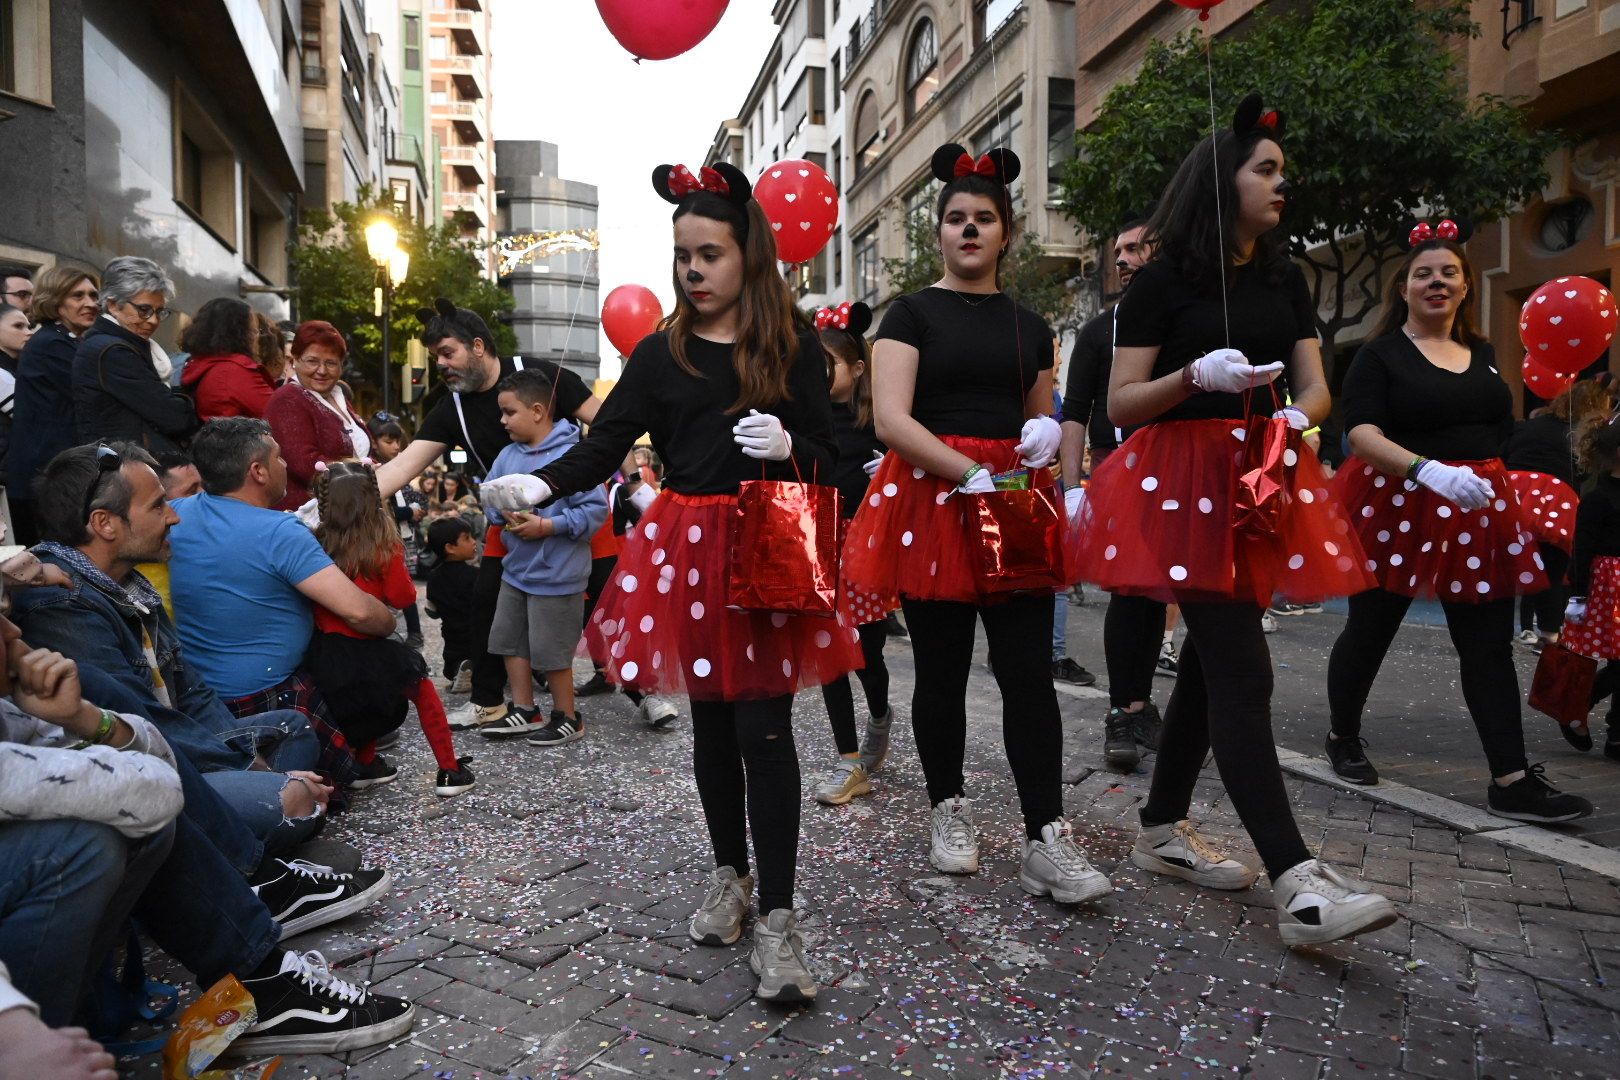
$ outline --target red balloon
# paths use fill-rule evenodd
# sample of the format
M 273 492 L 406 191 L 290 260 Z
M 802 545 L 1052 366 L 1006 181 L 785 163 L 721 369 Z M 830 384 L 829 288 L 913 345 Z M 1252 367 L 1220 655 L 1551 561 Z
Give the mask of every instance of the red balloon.
M 1187 9 L 1199 11 L 1199 21 L 1207 21 L 1209 17 L 1209 10 L 1219 4 L 1223 0 L 1174 0 L 1175 3 Z
M 729 0 L 596 0 L 598 11 L 612 36 L 639 61 L 643 59 L 664 60 L 684 53 L 703 41 L 713 30 L 726 10 Z
M 605 297 L 601 314 L 602 325 L 610 341 L 621 355 L 628 356 L 642 339 L 653 332 L 663 315 L 660 303 L 652 290 L 640 285 L 628 284 L 616 287 Z
M 1523 306 L 1519 323 L 1522 341 L 1528 354 L 1551 371 L 1576 375 L 1604 353 L 1613 341 L 1617 323 L 1617 307 L 1614 296 L 1600 283 L 1584 276 L 1568 276 L 1550 281 L 1536 290 Z
M 1523 381 L 1525 386 L 1543 400 L 1551 401 L 1570 388 L 1576 381 L 1576 375 L 1562 373 L 1552 370 L 1527 353 L 1524 358 L 1522 367 Z
M 827 173 L 814 163 L 801 159 L 786 159 L 767 166 L 753 187 L 753 196 L 759 203 L 775 234 L 779 259 L 789 263 L 802 263 L 814 257 L 830 240 L 838 220 L 838 192 Z

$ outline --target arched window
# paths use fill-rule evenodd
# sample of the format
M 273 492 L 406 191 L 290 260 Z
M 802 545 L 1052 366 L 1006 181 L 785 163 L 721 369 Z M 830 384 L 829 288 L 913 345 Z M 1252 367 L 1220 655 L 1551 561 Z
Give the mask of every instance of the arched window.
M 938 93 L 940 83 L 936 33 L 933 20 L 923 19 L 914 30 L 907 53 L 906 70 L 906 99 L 908 119 L 922 110 Z
M 868 91 L 861 99 L 856 112 L 854 168 L 856 177 L 862 176 L 877 159 L 881 151 L 878 103 L 874 92 Z

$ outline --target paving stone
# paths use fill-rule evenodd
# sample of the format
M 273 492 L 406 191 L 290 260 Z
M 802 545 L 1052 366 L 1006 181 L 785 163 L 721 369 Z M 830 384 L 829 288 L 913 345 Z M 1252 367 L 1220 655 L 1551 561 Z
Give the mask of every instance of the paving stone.
M 1403 1067 L 1408 1072 L 1444 1080 L 1473 1080 L 1476 1074 L 1475 1031 L 1471 1027 L 1449 1024 L 1418 1016 L 1411 1021 L 1404 1046 Z
M 585 981 L 609 966 L 608 961 L 598 957 L 570 951 L 525 978 L 508 985 L 503 992 L 507 995 L 540 1004 L 548 1001 L 569 988 Z
M 376 992 L 390 996 L 403 997 L 413 1001 L 420 1001 L 423 995 L 436 991 L 452 981 L 452 977 L 446 974 L 434 971 L 424 966 L 410 968 L 379 983 L 373 988 Z
M 599 973 L 588 980 L 588 985 L 615 993 L 631 995 L 642 1000 L 669 1006 L 715 1019 L 721 1019 L 743 1002 L 751 999 L 757 980 L 747 968 L 733 966 L 701 983 L 658 975 L 626 975 L 626 969 L 615 969 Z
M 625 1039 L 603 1054 L 595 1063 L 600 1066 L 619 1069 L 636 1077 L 644 1077 L 650 1080 L 689 1080 L 693 1077 L 717 1076 L 727 1063 L 722 1059 L 671 1046 L 652 1040 L 632 1036 Z
M 1373 1065 L 1396 1066 L 1400 1065 L 1402 1048 L 1399 1037 L 1340 1032 L 1336 1029 L 1312 1026 L 1287 1017 L 1273 1017 L 1265 1021 L 1260 1036 L 1262 1044 L 1280 1047 L 1306 1053 Z
M 737 1058 L 768 1037 L 783 1024 L 789 1022 L 788 1015 L 776 1010 L 740 1008 L 718 1021 L 660 1005 L 626 998 L 617 1001 L 593 1015 L 594 1021 L 643 1037 L 728 1060 Z
M 525 1056 L 527 1045 L 521 1040 L 483 1026 L 482 1017 L 477 1021 L 452 1021 L 430 1027 L 415 1033 L 413 1040 L 445 1056 L 483 1069 L 502 1070 L 515 1064 Z
M 504 1025 L 504 1030 L 516 1035 L 541 1039 L 550 1038 L 565 1030 L 577 1021 L 593 1017 L 617 998 L 614 994 L 584 986 L 576 986 L 549 1000 L 514 1017 Z
M 442 973 L 460 981 L 492 991 L 497 991 L 531 974 L 530 969 L 493 957 L 484 956 L 468 957 L 450 957 L 438 956 L 428 960 L 425 966 L 430 970 Z
M 341 1075 L 347 1080 L 404 1080 L 409 1077 L 422 1077 L 453 1070 L 460 1066 L 461 1062 L 445 1056 L 436 1050 L 413 1043 L 404 1043 L 386 1049 L 381 1053 L 349 1066 Z M 277 1074 L 278 1080 L 289 1073 L 285 1062 Z
M 622 1041 L 625 1035 L 615 1029 L 591 1020 L 581 1020 L 531 1044 L 516 1070 L 519 1074 L 536 1078 L 555 1075 L 565 1077 L 581 1076 L 580 1069 Z

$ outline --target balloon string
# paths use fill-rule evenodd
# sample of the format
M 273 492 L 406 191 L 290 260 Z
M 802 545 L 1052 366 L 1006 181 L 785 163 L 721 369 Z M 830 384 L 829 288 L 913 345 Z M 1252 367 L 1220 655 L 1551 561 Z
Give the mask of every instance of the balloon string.
M 1214 173 L 1214 190 L 1217 214 L 1217 233 L 1220 246 L 1219 268 L 1225 344 L 1230 348 L 1230 331 L 1225 266 L 1228 253 L 1225 245 L 1224 228 L 1224 217 L 1221 204 L 1221 184 L 1218 157 L 1218 128 L 1213 84 L 1212 55 L 1212 41 L 1206 33 L 1205 39 L 1206 71 L 1211 128 L 1212 152 L 1212 166 Z

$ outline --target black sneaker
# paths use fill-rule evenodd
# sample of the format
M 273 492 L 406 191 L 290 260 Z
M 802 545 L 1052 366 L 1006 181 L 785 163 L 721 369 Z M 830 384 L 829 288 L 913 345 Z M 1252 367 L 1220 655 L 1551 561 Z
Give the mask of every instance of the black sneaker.
M 1488 785 L 1487 812 L 1494 816 L 1529 822 L 1546 823 L 1566 822 L 1590 815 L 1594 808 L 1589 801 L 1581 797 L 1560 792 L 1544 779 L 1544 765 L 1538 764 L 1529 768 L 1523 778 L 1505 787 L 1494 782 Z
M 1134 738 L 1138 744 L 1148 749 L 1158 751 L 1162 726 L 1162 717 L 1153 702 L 1145 702 L 1143 710 L 1133 714 L 1128 713 L 1132 720 Z
M 608 682 L 603 671 L 597 669 L 588 681 L 575 687 L 575 697 L 587 697 L 612 692 L 614 688 L 612 684 Z
M 1321 603 L 1305 603 L 1282 602 L 1271 605 L 1268 609 L 1273 615 L 1287 617 L 1322 613 L 1322 607 Z
M 540 746 L 555 746 L 576 741 L 582 738 L 585 732 L 584 722 L 578 715 L 571 717 L 559 710 L 552 710 L 549 722 L 525 741 L 529 744 Z
M 908 631 L 896 612 L 891 611 L 885 616 L 884 623 L 886 635 L 890 637 L 905 638 L 909 637 Z
M 457 758 L 457 767 L 453 769 L 439 769 L 435 781 L 435 794 L 442 797 L 454 797 L 472 788 L 476 781 L 474 774 L 467 766 L 472 759 L 469 755 Z
M 356 763 L 355 778 L 349 785 L 351 790 L 361 790 L 393 782 L 398 779 L 398 770 L 381 756 L 376 756 L 370 763 Z
M 1105 719 L 1106 731 L 1104 753 L 1108 767 L 1124 772 L 1133 772 L 1141 759 L 1135 735 L 1135 718 L 1123 709 L 1116 707 L 1110 709 Z
M 330 866 L 299 859 L 268 859 L 250 879 L 250 885 L 280 927 L 283 939 L 338 920 L 363 910 L 387 893 L 391 886 L 391 877 L 385 870 L 361 868 L 351 873 L 340 873 Z
M 513 738 L 538 732 L 546 726 L 539 718 L 539 711 L 537 707 L 526 708 L 510 704 L 505 714 L 498 720 L 483 726 L 479 730 L 479 734 L 486 738 L 499 740 Z
M 234 1054 L 328 1054 L 363 1048 L 394 1040 L 409 1034 L 414 1018 L 414 1005 L 403 999 L 371 994 L 367 988 L 336 978 L 321 953 L 313 951 L 302 954 L 291 952 L 283 954 L 279 973 L 262 978 L 244 977 L 240 981 L 253 997 L 259 1019 L 230 1046 Z
M 1052 674 L 1054 679 L 1080 686 L 1090 686 L 1096 683 L 1096 676 L 1081 666 L 1069 656 L 1052 663 Z
M 1560 724 L 1559 729 L 1566 742 L 1579 751 L 1584 752 L 1590 751 L 1593 746 L 1593 741 L 1588 724 L 1583 720 L 1579 725 L 1572 725 Z
M 408 647 L 417 650 L 421 650 L 425 644 L 423 636 L 418 633 L 410 633 L 405 636 L 404 641 Z
M 1362 749 L 1368 742 L 1359 736 L 1335 738 L 1330 735 L 1326 741 L 1326 753 L 1334 772 L 1341 778 L 1351 783 L 1364 786 L 1376 785 L 1379 781 L 1377 770 L 1366 757 Z

